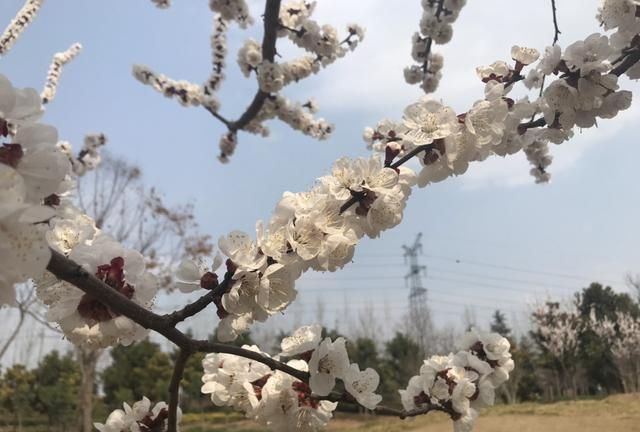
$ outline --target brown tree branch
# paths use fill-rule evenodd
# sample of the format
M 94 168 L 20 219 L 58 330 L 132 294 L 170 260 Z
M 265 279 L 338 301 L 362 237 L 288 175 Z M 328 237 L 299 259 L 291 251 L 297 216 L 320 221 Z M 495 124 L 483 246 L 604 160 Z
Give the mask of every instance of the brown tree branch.
M 557 15 L 556 0 L 551 0 L 552 10 L 554 29 L 554 34 L 553 45 L 554 45 L 558 42 L 561 32 L 558 25 Z
M 433 43 L 433 39 L 431 37 L 427 37 L 426 47 L 424 52 L 425 56 L 424 61 L 422 67 L 423 71 L 427 71 L 429 67 L 429 60 L 431 55 L 431 51 Z M 440 17 L 444 10 L 444 6 L 445 0 L 437 0 L 437 5 L 435 14 L 435 18 L 440 22 Z
M 174 364 L 174 368 L 170 383 L 169 390 L 168 413 L 168 427 L 167 432 L 177 432 L 177 411 L 179 403 L 179 394 L 180 384 L 182 380 L 186 364 L 192 352 L 182 349 L 179 352 Z
M 266 0 L 263 18 L 264 22 L 264 32 L 262 44 L 262 55 L 263 61 L 273 62 L 276 54 L 276 46 L 277 34 L 279 27 L 279 15 L 281 0 Z M 212 115 L 225 124 L 230 132 L 235 133 L 248 125 L 259 113 L 270 93 L 258 89 L 252 101 L 243 114 L 236 121 L 230 121 L 213 111 L 209 110 Z
M 378 414 L 396 416 L 402 419 L 404 419 L 421 415 L 434 411 L 440 411 L 454 417 L 460 415 L 452 409 L 454 408 L 435 404 L 428 402 L 425 406 L 411 410 L 402 410 L 382 405 L 378 405 L 372 411 Z M 323 397 L 317 397 L 316 400 L 326 400 L 343 404 L 356 405 L 361 406 L 354 397 L 345 391 L 346 392 L 340 393 L 334 392 L 327 396 Z
M 47 269 L 58 278 L 74 285 L 100 302 L 106 305 L 115 312 L 125 316 L 147 329 L 153 330 L 165 337 L 181 349 L 189 352 L 222 353 L 231 354 L 257 361 L 264 364 L 272 369 L 283 371 L 303 381 L 307 381 L 309 374 L 298 370 L 263 354 L 231 345 L 203 340 L 196 340 L 189 337 L 175 327 L 175 316 L 171 314 L 161 316 L 130 300 L 68 258 L 52 249 L 52 256 Z M 199 308 L 210 299 L 209 293 L 197 301 L 197 306 L 188 305 L 185 309 L 192 311 Z

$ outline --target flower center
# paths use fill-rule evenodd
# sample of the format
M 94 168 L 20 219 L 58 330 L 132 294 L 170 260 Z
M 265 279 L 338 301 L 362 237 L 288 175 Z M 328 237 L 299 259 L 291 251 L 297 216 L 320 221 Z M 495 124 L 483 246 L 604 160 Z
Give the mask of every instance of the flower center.
M 16 168 L 23 156 L 24 152 L 20 144 L 3 144 L 0 148 L 0 162 L 10 166 Z
M 96 277 L 129 299 L 131 299 L 135 291 L 134 287 L 125 280 L 124 273 L 124 259 L 121 257 L 116 257 L 111 260 L 110 264 L 99 265 L 96 272 Z M 120 315 L 111 310 L 105 305 L 93 297 L 88 294 L 84 294 L 77 308 L 79 314 L 84 318 L 98 322 L 102 322 L 110 320 Z
M 319 405 L 319 401 L 310 397 L 312 392 L 310 387 L 306 383 L 299 381 L 295 381 L 292 385 L 293 390 L 297 393 L 299 406 L 307 406 L 316 409 Z

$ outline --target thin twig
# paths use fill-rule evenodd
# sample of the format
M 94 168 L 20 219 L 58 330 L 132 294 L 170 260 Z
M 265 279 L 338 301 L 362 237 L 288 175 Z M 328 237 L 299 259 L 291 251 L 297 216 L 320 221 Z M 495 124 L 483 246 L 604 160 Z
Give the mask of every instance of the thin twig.
M 220 285 L 195 301 L 187 305 L 181 309 L 165 315 L 162 318 L 167 320 L 169 326 L 174 326 L 188 318 L 195 315 L 204 309 L 215 300 L 216 296 L 223 294 L 230 283 L 227 281 L 223 281 Z
M 554 28 L 554 36 L 552 46 L 555 46 L 559 40 L 559 36 L 561 32 L 558 25 L 557 15 L 556 0 L 551 0 L 552 12 Z M 545 87 L 546 75 L 543 75 L 539 95 L 539 97 L 542 97 Z
M 558 25 L 557 15 L 556 0 L 551 0 L 554 27 L 555 35 L 554 33 L 553 45 L 554 45 L 558 42 L 561 32 Z

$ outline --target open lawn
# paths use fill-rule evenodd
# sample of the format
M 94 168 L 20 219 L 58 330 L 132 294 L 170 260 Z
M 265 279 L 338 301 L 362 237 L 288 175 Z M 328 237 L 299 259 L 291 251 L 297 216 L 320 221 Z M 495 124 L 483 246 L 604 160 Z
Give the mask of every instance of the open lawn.
M 498 406 L 483 412 L 476 425 L 475 432 L 640 432 L 640 394 L 612 396 L 602 400 L 589 400 L 548 404 L 539 404 L 529 403 L 510 406 Z M 355 416 L 338 414 L 330 424 L 330 431 L 398 432 L 403 431 L 452 432 L 451 422 L 443 415 L 436 413 L 411 421 L 401 421 L 397 419 L 372 416 Z M 264 430 L 258 425 L 234 416 L 226 416 L 220 413 L 205 416 L 195 415 L 186 415 L 183 429 L 187 432 L 255 432 Z

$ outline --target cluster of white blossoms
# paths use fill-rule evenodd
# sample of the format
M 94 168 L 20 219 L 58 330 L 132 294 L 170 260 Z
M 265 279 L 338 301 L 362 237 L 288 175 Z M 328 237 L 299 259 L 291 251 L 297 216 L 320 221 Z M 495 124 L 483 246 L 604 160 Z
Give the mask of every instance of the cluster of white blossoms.
M 11 48 L 20 35 L 29 25 L 34 19 L 42 5 L 43 0 L 27 0 L 27 1 L 15 17 L 9 24 L 0 37 L 0 55 L 6 54 Z
M 82 48 L 82 45 L 78 43 L 74 43 L 70 48 L 63 52 L 56 53 L 54 56 L 48 72 L 45 85 L 43 90 L 41 93 L 41 97 L 44 104 L 51 102 L 55 97 L 59 80 L 63 67 L 77 56 L 80 52 Z
M 640 341 L 640 319 L 627 313 L 617 312 L 614 321 L 606 317 L 598 320 L 593 309 L 590 318 L 590 328 L 601 337 L 611 343 L 611 351 L 617 364 L 623 368 L 630 366 L 636 374 L 640 374 Z
M 579 346 L 580 321 L 575 311 L 563 310 L 558 303 L 549 303 L 536 309 L 532 314 L 532 320 L 536 330 L 540 337 L 540 342 L 545 349 L 553 356 L 559 359 L 565 359 L 574 355 Z
M 495 389 L 509 379 L 509 374 L 514 368 L 514 363 L 511 357 L 510 344 L 507 339 L 495 333 L 482 333 L 472 330 L 463 337 L 460 346 L 461 350 L 454 355 L 442 356 L 434 356 L 424 361 L 419 374 L 411 378 L 406 389 L 400 391 L 403 406 L 407 412 L 426 410 L 439 410 L 448 413 L 454 422 L 454 431 L 459 432 L 467 432 L 472 430 L 474 422 L 478 415 L 478 409 L 495 404 Z
M 364 132 L 365 140 L 376 154 L 364 159 L 341 159 L 307 192 L 284 194 L 267 223 L 257 223 L 255 239 L 237 230 L 219 239 L 219 249 L 227 258 L 223 283 L 215 273 L 223 258 L 216 258 L 211 269 L 187 261 L 177 270 L 183 291 L 198 288 L 213 290 L 219 318 L 218 339 L 230 342 L 253 324 L 285 310 L 296 297 L 295 281 L 307 270 L 336 271 L 351 261 L 358 240 L 366 236 L 372 238 L 400 223 L 412 186 L 425 186 L 465 172 L 471 161 L 481 161 L 494 154 L 503 156 L 524 150 L 534 165 L 533 175 L 539 180 L 548 180 L 546 142 L 560 144 L 571 137 L 575 128 L 594 127 L 598 118 L 611 118 L 630 106 L 631 92 L 619 89 L 618 75 L 640 76 L 639 67 L 621 67 L 640 56 L 640 21 L 637 2 L 630 0 L 604 0 L 598 17 L 610 35 L 595 34 L 562 50 L 558 45 L 547 49 L 541 59 L 537 50 L 514 46 L 510 62 L 499 61 L 476 70 L 484 86 L 484 96 L 461 114 L 437 101 L 423 100 L 406 107 L 402 121 L 384 120 Z M 96 229 L 94 222 L 72 205 L 69 193 L 76 174 L 85 172 L 70 162 L 71 148 L 57 142 L 57 129 L 36 122 L 42 113 L 41 98 L 35 90 L 14 88 L 4 76 L 0 76 L 0 220 L 0 303 L 15 302 L 14 285 L 35 279 L 39 298 L 49 307 L 48 318 L 57 322 L 71 342 L 95 348 L 138 340 L 148 333 L 140 325 L 67 282 L 59 281 L 44 271 L 51 257 L 50 247 L 70 258 L 124 297 L 144 307 L 150 307 L 157 287 L 139 252 L 128 250 Z M 288 375 L 279 369 L 274 372 L 258 362 L 224 354 L 210 355 L 205 361 L 204 392 L 213 393 L 214 402 L 239 408 L 260 422 L 274 429 L 316 430 L 326 423 L 335 407 L 332 391 L 340 379 L 349 399 L 371 409 L 379 403 L 377 372 L 349 363 L 344 338 L 320 340 L 319 327 L 305 327 L 283 342 L 281 355 L 301 374 Z M 287 37 L 312 55 L 281 64 L 263 58 L 260 46 L 253 41 L 241 48 L 239 59 L 245 73 L 256 73 L 265 102 L 257 116 L 241 129 L 265 135 L 263 120 L 277 117 L 309 135 L 325 137 L 332 127 L 310 116 L 316 109 L 315 103 L 291 104 L 278 93 L 284 86 L 307 76 L 345 54 L 362 39 L 362 29 L 349 25 L 349 34 L 342 42 L 333 27 L 319 24 L 309 18 L 314 4 L 295 1 L 280 8 L 278 35 Z M 402 395 L 406 410 L 441 410 L 450 414 L 458 431 L 470 430 L 477 408 L 492 402 L 495 387 L 505 380 L 513 367 L 507 341 L 497 335 L 470 334 L 457 355 L 430 358 Z M 215 94 L 224 65 L 226 21 L 237 21 L 243 28 L 252 22 L 245 0 L 210 0 L 210 7 L 217 15 L 213 39 L 214 72 L 204 85 L 175 81 L 139 66 L 133 68 L 137 78 L 186 105 L 202 105 L 218 117 Z M 572 318 L 553 310 L 541 318 L 539 329 L 549 351 L 561 355 L 576 348 L 576 327 Z M 423 20 L 425 33 L 434 41 L 446 41 L 451 21 L 465 1 L 446 0 L 442 2 L 425 0 L 425 8 L 438 8 Z M 139 409 L 112 415 L 113 430 L 139 430 L 144 419 L 157 420 L 165 410 L 161 407 L 155 415 L 143 399 Z M 30 0 L 0 42 L 2 53 L 34 15 L 40 2 Z M 531 88 L 541 87 L 542 76 L 557 75 L 536 101 L 508 97 L 516 82 L 523 81 Z M 238 139 L 232 122 L 224 120 L 230 128 L 221 141 L 222 160 L 232 153 Z M 99 137 L 85 142 L 88 165 L 98 162 Z M 419 173 L 401 165 L 416 155 L 422 166 Z M 550 326 L 545 324 L 548 319 L 559 321 Z M 308 383 L 297 378 L 309 375 Z
M 336 162 L 331 174 L 321 177 L 311 191 L 300 193 L 285 192 L 268 223 L 257 222 L 255 241 L 244 233 L 235 231 L 218 241 L 219 250 L 228 257 L 227 270 L 232 276 L 218 303 L 218 315 L 223 318 L 218 328 L 218 338 L 223 341 L 233 340 L 240 333 L 246 332 L 254 321 L 263 321 L 286 308 L 296 297 L 295 281 L 308 269 L 320 271 L 336 271 L 351 261 L 357 241 L 364 236 L 375 238 L 383 231 L 399 224 L 412 186 L 415 182 L 415 174 L 405 166 L 397 169 L 383 167 L 381 158 L 374 157 L 367 159 L 341 159 Z M 198 275 L 191 275 L 190 280 L 198 280 Z M 349 202 L 353 204 L 341 210 Z M 197 265 L 188 265 L 194 270 Z M 177 275 L 183 281 L 185 276 Z
M 83 146 L 75 157 L 71 152 L 71 148 L 67 143 L 63 148 L 68 154 L 71 162 L 73 171 L 76 176 L 82 176 L 87 172 L 95 169 L 101 163 L 101 155 L 100 150 L 107 142 L 107 137 L 101 133 L 94 134 L 87 134 L 84 139 Z
M 281 342 L 281 352 L 273 360 L 287 359 L 286 365 L 309 378 L 304 381 L 280 370 L 273 370 L 261 362 L 229 354 L 208 354 L 203 361 L 204 370 L 202 392 L 209 395 L 216 406 L 228 406 L 245 413 L 249 417 L 274 430 L 316 431 L 325 427 L 339 401 L 358 404 L 369 410 L 375 410 L 383 398 L 376 393 L 380 375 L 372 368 L 361 371 L 358 365 L 349 361 L 344 338 L 321 340 L 321 325 L 302 326 Z M 495 333 L 481 333 L 473 330 L 462 337 L 460 350 L 456 355 L 434 356 L 425 360 L 419 375 L 412 377 L 407 388 L 400 393 L 405 415 L 409 418 L 422 410 L 426 413 L 433 410 L 443 411 L 451 416 L 456 432 L 470 431 L 480 408 L 493 405 L 497 387 L 508 380 L 514 364 L 509 351 L 510 345 L 506 339 Z M 244 349 L 267 355 L 254 346 L 244 345 Z M 342 381 L 342 386 L 336 387 L 337 380 Z
M 318 325 L 300 327 L 289 337 L 284 338 L 281 344 L 282 351 L 275 359 L 286 358 L 288 366 L 303 374 L 309 373 L 308 383 L 279 370 L 273 370 L 259 362 L 229 354 L 208 354 L 203 361 L 204 370 L 202 392 L 211 395 L 212 401 L 218 406 L 229 406 L 244 412 L 249 417 L 273 430 L 317 431 L 325 427 L 338 403 L 322 399 L 330 395 L 336 384 L 336 378 L 343 381 L 345 394 L 340 396 L 345 400 L 354 401 L 372 411 L 383 398 L 375 393 L 379 383 L 379 374 L 370 367 L 361 372 L 357 364 L 350 364 L 344 338 L 321 340 L 322 327 Z M 255 346 L 243 346 L 243 348 L 266 355 Z
M 296 130 L 317 139 L 326 139 L 332 132 L 333 126 L 322 118 L 316 119 L 312 114 L 317 111 L 317 105 L 310 106 L 306 104 L 294 103 L 279 93 L 284 87 L 292 83 L 296 83 L 318 72 L 338 59 L 344 57 L 349 50 L 355 49 L 364 37 L 364 30 L 356 24 L 347 25 L 347 36 L 343 39 L 339 38 L 337 30 L 332 25 L 321 25 L 310 18 L 315 8 L 316 1 L 308 2 L 297 0 L 283 5 L 280 10 L 278 37 L 287 37 L 295 44 L 309 53 L 299 58 L 287 61 L 277 62 L 264 59 L 261 44 L 249 38 L 239 50 L 237 59 L 239 67 L 245 76 L 249 76 L 252 72 L 256 73 L 260 89 L 269 95 L 260 111 L 245 129 L 250 132 L 265 135 L 268 130 L 262 123 L 266 120 L 277 118 Z M 229 154 L 222 151 L 223 159 L 227 159 Z
M 298 130 L 311 137 L 322 140 L 328 138 L 333 130 L 333 125 L 329 123 L 323 118 L 315 118 L 312 114 L 316 112 L 318 108 L 316 102 L 310 101 L 303 104 L 297 102 L 293 103 L 287 98 L 279 94 L 266 99 L 263 107 L 254 120 L 249 124 L 248 128 L 258 127 L 257 133 L 261 133 L 265 129 L 262 125 L 262 121 L 272 118 L 277 118 L 287 124 L 293 129 Z
M 69 258 L 112 288 L 130 300 L 149 309 L 157 291 L 158 284 L 156 278 L 149 272 L 145 271 L 144 257 L 136 251 L 126 249 L 120 244 L 103 233 L 99 233 L 89 241 L 92 233 L 91 221 L 79 213 L 75 219 L 67 218 L 54 222 L 50 237 L 52 247 L 61 249 L 60 252 L 67 252 Z M 74 344 L 95 349 L 108 347 L 117 344 L 128 345 L 135 341 L 144 339 L 148 334 L 148 330 L 128 318 L 117 313 L 96 299 L 67 282 L 55 281 L 51 282 L 45 279 L 37 282 L 37 293 L 40 300 L 48 306 L 47 315 L 48 320 L 57 322 L 67 338 Z M 65 250 L 71 242 L 78 242 L 71 248 Z M 85 230 L 77 232 L 84 222 Z
M 71 258 L 111 287 L 137 303 L 149 307 L 157 288 L 156 280 L 144 270 L 144 258 L 137 252 L 128 250 L 96 229 L 94 221 L 74 206 L 71 194 L 76 175 L 80 175 L 99 162 L 99 148 L 105 141 L 104 135 L 89 135 L 81 152 L 74 158 L 69 143 L 58 143 L 58 133 L 54 127 L 42 124 L 37 121 L 43 111 L 40 97 L 34 89 L 15 89 L 5 76 L 0 75 L 0 136 L 5 139 L 0 148 L 0 260 L 3 264 L 0 274 L 0 304 L 15 304 L 15 284 L 36 280 L 38 297 L 49 307 L 47 314 L 49 320 L 57 322 L 69 340 L 79 345 L 103 347 L 117 343 L 127 344 L 146 336 L 148 332 L 128 318 L 119 315 L 74 286 L 58 280 L 45 270 L 51 257 L 50 247 Z
M 441 79 L 444 60 L 442 55 L 432 52 L 433 43 L 441 45 L 447 43 L 452 39 L 453 33 L 452 25 L 457 19 L 461 10 L 466 5 L 466 0 L 422 0 L 423 14 L 419 25 L 420 31 L 415 33 L 412 38 L 412 58 L 417 63 L 404 69 L 405 81 L 409 84 L 419 84 L 426 94 L 436 92 Z
M 219 102 L 216 98 L 209 95 L 205 98 L 204 87 L 186 80 L 174 80 L 162 74 L 158 74 L 146 66 L 142 65 L 133 65 L 133 76 L 142 83 L 150 86 L 163 95 L 168 98 L 175 98 L 182 106 L 204 106 L 214 111 L 219 108 Z
M 168 405 L 164 402 L 158 402 L 152 408 L 150 400 L 145 396 L 143 399 L 136 402 L 131 406 L 124 401 L 123 406 L 124 410 L 118 409 L 110 413 L 105 423 L 94 423 L 94 427 L 100 432 L 132 432 L 155 431 L 165 431 L 168 414 Z M 179 407 L 177 413 L 179 424 L 182 414 Z
M 321 25 L 310 18 L 315 6 L 315 1 L 308 2 L 295 0 L 281 6 L 278 18 L 277 37 L 282 38 L 288 37 L 292 42 L 309 53 L 289 61 L 276 61 L 270 58 L 263 58 L 265 48 L 254 39 L 248 38 L 237 52 L 237 62 L 242 73 L 248 78 L 254 72 L 264 101 L 259 111 L 247 124 L 243 124 L 241 129 L 251 133 L 267 136 L 269 132 L 263 121 L 277 118 L 296 130 L 317 139 L 327 139 L 334 127 L 322 118 L 316 119 L 313 115 L 317 110 L 317 106 L 291 102 L 279 92 L 286 86 L 298 82 L 318 72 L 357 47 L 364 37 L 364 29 L 356 24 L 347 25 L 347 37 L 340 39 L 337 31 L 332 25 Z M 210 8 L 216 14 L 211 42 L 213 62 L 213 70 L 207 81 L 200 85 L 184 80 L 175 80 L 153 71 L 148 66 L 134 65 L 133 74 L 136 79 L 170 98 L 175 98 L 184 106 L 203 106 L 216 117 L 225 123 L 229 130 L 222 135 L 219 142 L 220 153 L 217 159 L 226 164 L 237 146 L 237 125 L 221 117 L 219 113 L 220 103 L 215 95 L 224 77 L 223 72 L 227 50 L 226 32 L 230 21 L 236 21 L 243 29 L 253 23 L 246 2 L 242 0 L 210 0 Z M 158 7 L 165 8 L 171 4 L 168 0 L 153 1 Z
M 551 165 L 553 159 L 549 152 L 549 146 L 543 141 L 535 141 L 523 149 L 528 161 L 533 165 L 529 173 L 535 178 L 536 183 L 547 183 L 550 179 L 550 174 L 546 171 L 547 167 Z
M 57 132 L 55 128 L 36 122 L 42 112 L 40 97 L 34 89 L 15 89 L 7 78 L 0 74 L 0 136 L 4 140 L 0 145 L 0 260 L 2 267 L 0 274 L 0 304 L 15 304 L 15 284 L 25 282 L 29 279 L 40 276 L 44 271 L 50 259 L 50 253 L 45 237 L 47 222 L 56 212 L 50 203 L 55 202 L 56 194 L 64 193 L 68 184 L 67 179 L 72 169 L 67 157 L 57 146 Z
M 548 49 L 535 71 L 549 74 L 565 72 L 547 88 L 542 97 L 531 103 L 527 97 L 515 101 L 507 96 L 515 83 L 524 79 L 522 70 L 539 60 L 539 53 L 534 49 L 515 46 L 511 52 L 513 64 L 501 61 L 477 69 L 477 75 L 485 85 L 484 98 L 475 102 L 469 111 L 461 114 L 435 100 L 424 100 L 406 107 L 402 122 L 384 120 L 365 131 L 365 139 L 373 150 L 385 156 L 354 160 L 342 159 L 336 162 L 331 174 L 320 178 L 312 190 L 302 193 L 285 193 L 268 224 L 259 224 L 255 241 L 244 233 L 233 233 L 219 242 L 220 249 L 233 263 L 234 277 L 219 301 L 219 316 L 223 317 L 219 330 L 220 340 L 230 340 L 248 329 L 253 321 L 264 321 L 270 316 L 285 309 L 296 297 L 295 281 L 305 270 L 336 271 L 351 260 L 357 241 L 364 236 L 376 238 L 382 230 L 391 228 L 399 223 L 412 186 L 417 183 L 421 187 L 465 172 L 470 162 L 483 160 L 493 154 L 504 156 L 524 149 L 534 165 L 532 173 L 538 181 L 547 181 L 550 177 L 546 170 L 551 161 L 545 146 L 547 142 L 562 143 L 572 135 L 574 127 L 595 126 L 595 117 L 610 118 L 630 106 L 631 92 L 617 89 L 617 75 L 611 74 L 610 48 L 603 57 L 601 44 L 609 44 L 607 36 L 597 35 L 572 45 L 561 55 L 559 46 Z M 411 169 L 393 164 L 397 159 L 417 155 L 422 167 L 417 176 Z M 587 52 L 578 60 L 577 47 L 586 46 Z M 594 122 L 582 122 L 587 115 L 593 117 Z
M 297 46 L 314 55 L 316 61 L 325 66 L 344 56 L 350 50 L 354 50 L 364 38 L 364 29 L 356 24 L 348 24 L 347 29 L 348 33 L 347 37 L 341 40 L 335 27 L 327 24 L 321 25 L 310 18 L 316 6 L 316 1 L 293 0 L 283 5 L 280 10 L 280 29 L 279 36 L 286 36 Z
M 212 67 L 212 71 L 208 79 L 203 85 L 203 91 L 205 95 L 210 96 L 214 95 L 219 89 L 225 77 L 224 71 L 226 55 L 227 55 L 227 39 L 226 34 L 229 23 L 220 16 L 214 16 L 214 28 L 212 34 L 210 43 L 211 47 Z
M 374 128 L 366 128 L 363 138 L 374 151 L 385 153 L 389 165 L 396 156 L 402 156 L 413 151 L 419 146 L 429 145 L 419 157 L 424 167 L 418 176 L 418 185 L 422 186 L 464 173 L 470 162 L 483 160 L 493 154 L 505 156 L 524 149 L 533 166 L 531 173 L 539 183 L 551 179 L 546 170 L 552 160 L 546 148 L 548 142 L 560 144 L 571 137 L 575 128 L 587 128 L 596 126 L 598 118 L 611 119 L 631 105 L 631 91 L 619 90 L 618 77 L 614 72 L 614 64 L 622 53 L 614 48 L 613 37 L 595 34 L 570 46 L 563 52 L 559 46 L 548 47 L 542 59 L 536 49 L 514 46 L 511 52 L 513 63 L 497 61 L 490 65 L 477 68 L 477 75 L 485 84 L 484 99 L 475 102 L 469 111 L 456 115 L 453 110 L 433 100 L 426 100 L 407 108 L 402 122 L 383 120 Z M 550 83 L 540 98 L 531 101 L 526 97 L 515 100 L 508 96 L 516 82 L 523 80 L 527 88 L 541 87 L 542 76 L 559 75 L 558 79 Z M 525 67 L 538 62 L 525 78 L 522 72 Z M 627 50 L 638 50 L 635 40 Z M 638 19 L 637 31 L 640 31 L 640 19 Z

